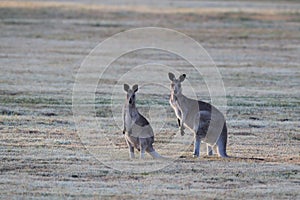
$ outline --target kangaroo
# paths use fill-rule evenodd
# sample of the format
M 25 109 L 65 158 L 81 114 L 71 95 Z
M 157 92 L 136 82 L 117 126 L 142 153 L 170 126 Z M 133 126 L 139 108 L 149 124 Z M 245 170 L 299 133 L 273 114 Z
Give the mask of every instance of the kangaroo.
M 140 159 L 144 159 L 145 155 L 145 151 L 150 154 L 154 158 L 163 158 L 155 150 L 153 147 L 154 139 L 154 135 L 153 130 L 146 118 L 139 113 L 136 107 L 136 96 L 135 94 L 138 90 L 138 85 L 134 85 L 131 90 L 128 84 L 124 84 L 124 89 L 127 94 L 125 104 L 123 108 L 123 134 L 125 134 L 125 139 L 129 148 L 129 156 L 131 159 L 135 158 L 134 153 L 134 148 L 140 151 Z
M 169 73 L 168 75 L 171 82 L 171 94 L 169 102 L 171 106 L 174 110 L 177 117 L 177 121 L 180 129 L 181 135 L 184 135 L 184 127 L 189 128 L 194 134 L 194 150 L 193 157 L 199 157 L 200 153 L 200 143 L 204 141 L 207 145 L 207 155 L 213 155 L 212 147 L 216 145 L 217 149 L 218 155 L 222 157 L 228 157 L 226 152 L 227 138 L 227 128 L 225 118 L 223 114 L 216 108 L 210 104 L 205 102 L 192 99 L 187 97 L 182 94 L 182 90 L 181 83 L 185 80 L 186 76 L 185 74 L 180 75 L 178 79 L 176 79 L 174 73 Z

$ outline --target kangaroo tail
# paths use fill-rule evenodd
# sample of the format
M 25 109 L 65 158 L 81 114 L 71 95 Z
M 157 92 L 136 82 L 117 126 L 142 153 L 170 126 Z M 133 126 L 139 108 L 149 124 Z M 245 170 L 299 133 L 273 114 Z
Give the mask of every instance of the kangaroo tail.
M 158 153 L 155 151 L 150 152 L 149 153 L 153 158 L 158 159 L 163 157 Z

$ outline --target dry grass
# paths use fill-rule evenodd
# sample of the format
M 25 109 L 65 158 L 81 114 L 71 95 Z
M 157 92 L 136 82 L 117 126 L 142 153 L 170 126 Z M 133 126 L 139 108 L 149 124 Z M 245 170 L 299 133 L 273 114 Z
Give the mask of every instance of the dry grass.
M 0 199 L 29 198 L 44 199 L 67 198 L 135 199 L 139 198 L 156 199 L 193 199 L 197 198 L 212 199 L 299 199 L 300 142 L 299 137 L 300 104 L 299 41 L 300 30 L 299 17 L 299 6 L 297 2 L 255 3 L 249 8 L 247 1 L 239 2 L 226 2 L 221 5 L 200 4 L 195 6 L 192 1 L 180 6 L 166 3 L 162 9 L 155 9 L 143 1 L 136 5 L 113 5 L 108 2 L 95 5 L 82 3 L 17 1 L 0 1 L 0 50 L 0 69 Z M 155 148 L 163 155 L 173 159 L 160 163 L 155 162 L 148 157 L 146 162 L 132 161 L 127 160 L 127 149 L 120 130 L 120 116 L 113 116 L 111 112 L 111 89 L 118 83 L 117 74 L 127 72 L 130 66 L 155 60 L 172 66 L 177 70 L 187 73 L 190 81 L 198 88 L 198 95 L 209 101 L 209 95 L 204 83 L 187 63 L 177 56 L 151 50 L 146 50 L 126 55 L 116 61 L 105 78 L 100 81 L 96 93 L 96 117 L 81 117 L 83 132 L 77 132 L 72 112 L 72 91 L 76 73 L 85 56 L 101 41 L 114 34 L 127 29 L 141 26 L 160 26 L 174 29 L 189 35 L 201 43 L 210 54 L 218 66 L 223 79 L 227 95 L 227 117 L 229 129 L 228 153 L 233 157 L 225 160 L 216 156 L 209 157 L 205 155 L 205 146 L 201 145 L 201 159 L 192 159 L 192 135 L 182 142 L 183 138 L 176 134 L 177 128 L 173 112 L 168 104 L 168 96 L 164 87 L 154 93 L 149 86 L 140 90 L 138 103 L 141 111 L 149 118 L 156 131 Z M 145 167 L 145 162 L 149 168 L 161 167 L 153 172 L 143 171 L 136 173 L 115 170 L 116 165 L 127 169 L 133 166 Z M 123 93 L 119 84 L 120 91 L 116 90 L 115 104 L 117 112 L 123 100 Z M 151 110 L 165 115 L 163 127 L 158 116 L 152 118 Z M 147 79 L 139 76 L 133 79 L 139 84 Z M 91 73 L 87 79 L 97 79 L 99 75 Z M 156 73 L 149 73 L 149 79 L 155 79 Z M 165 80 L 160 81 L 168 87 L 167 75 Z M 114 165 L 111 158 L 107 155 L 114 155 Z M 92 126 L 96 119 L 98 126 Z

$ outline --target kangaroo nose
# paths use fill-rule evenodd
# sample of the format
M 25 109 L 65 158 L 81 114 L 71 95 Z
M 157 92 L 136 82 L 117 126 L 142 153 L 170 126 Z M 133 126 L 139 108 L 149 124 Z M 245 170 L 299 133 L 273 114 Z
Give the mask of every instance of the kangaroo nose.
M 130 98 L 129 100 L 129 104 L 132 104 L 132 99 Z

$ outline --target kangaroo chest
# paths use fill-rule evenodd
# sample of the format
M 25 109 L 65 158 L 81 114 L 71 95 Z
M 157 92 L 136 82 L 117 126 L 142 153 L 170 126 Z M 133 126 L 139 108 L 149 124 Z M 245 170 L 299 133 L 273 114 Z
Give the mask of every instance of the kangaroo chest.
M 137 110 L 133 110 L 127 109 L 125 115 L 125 125 L 127 132 L 129 132 L 131 137 L 132 136 L 138 138 L 146 138 L 153 137 L 154 135 L 152 128 L 146 119 L 139 114 Z
M 135 122 L 138 116 L 138 113 L 136 112 L 131 111 L 128 107 L 126 110 L 125 117 L 125 125 L 127 129 L 131 129 Z
M 174 96 L 173 98 L 171 95 L 170 102 L 169 100 L 170 104 L 174 110 L 177 117 L 177 118 L 181 119 L 181 111 L 179 103 L 177 100 L 178 99 Z
M 195 118 L 196 117 L 198 112 L 199 112 L 199 109 L 197 101 L 193 102 L 183 102 L 183 100 L 182 98 L 180 102 L 176 96 L 171 96 L 170 101 L 170 103 L 173 108 L 178 119 L 182 120 L 182 114 L 186 115 L 185 116 L 184 125 L 190 129 L 192 130 L 194 128 Z M 182 105 L 185 104 L 187 105 Z

